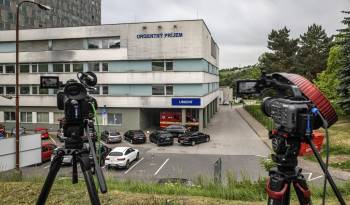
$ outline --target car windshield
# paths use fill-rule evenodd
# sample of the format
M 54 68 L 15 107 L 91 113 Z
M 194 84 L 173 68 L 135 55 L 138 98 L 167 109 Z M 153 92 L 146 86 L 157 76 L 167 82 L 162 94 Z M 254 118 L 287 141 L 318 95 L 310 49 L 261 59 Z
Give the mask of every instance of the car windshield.
M 168 133 L 163 133 L 165 134 L 159 135 L 164 138 L 168 137 L 172 137 L 172 134 Z
M 123 153 L 121 152 L 112 152 L 108 155 L 111 156 L 123 156 Z

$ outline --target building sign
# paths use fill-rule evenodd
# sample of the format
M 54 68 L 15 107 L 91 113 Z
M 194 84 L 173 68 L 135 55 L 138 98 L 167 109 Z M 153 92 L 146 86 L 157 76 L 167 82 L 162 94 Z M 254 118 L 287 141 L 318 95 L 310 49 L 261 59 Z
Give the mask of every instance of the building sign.
M 137 34 L 137 39 L 141 39 L 158 38 L 179 38 L 183 37 L 183 33 L 181 32 L 170 32 L 168 33 L 163 33 L 147 34 Z
M 199 98 L 172 98 L 172 105 L 175 106 L 200 106 L 201 104 L 201 99 Z

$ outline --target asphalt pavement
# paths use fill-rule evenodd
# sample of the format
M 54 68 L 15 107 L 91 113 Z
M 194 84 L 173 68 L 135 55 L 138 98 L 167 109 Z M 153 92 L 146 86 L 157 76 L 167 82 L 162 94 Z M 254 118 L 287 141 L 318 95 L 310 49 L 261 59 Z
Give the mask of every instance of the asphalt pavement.
M 129 169 L 108 170 L 104 168 L 103 169 L 107 177 L 122 179 L 133 179 L 151 181 L 156 181 L 161 178 L 179 178 L 194 179 L 200 176 L 212 178 L 214 174 L 214 164 L 220 158 L 222 162 L 222 177 L 229 173 L 233 173 L 239 179 L 243 177 L 247 177 L 256 180 L 268 174 L 261 166 L 261 159 L 265 158 L 270 153 L 269 149 L 236 111 L 236 107 L 224 106 L 220 106 L 219 110 L 214 116 L 207 127 L 204 132 L 210 134 L 211 138 L 210 142 L 191 146 L 182 146 L 178 144 L 176 138 L 173 146 L 158 146 L 147 141 L 147 144 L 140 144 L 132 145 L 125 141 L 119 144 L 107 144 L 112 148 L 118 146 L 130 146 L 140 151 L 140 159 L 132 164 Z M 24 175 L 31 176 L 35 175 L 40 176 L 46 175 L 49 169 L 50 162 L 38 166 L 28 167 L 22 170 Z M 60 170 L 58 176 L 71 177 L 72 167 L 66 166 Z M 57 139 L 53 138 L 51 140 L 61 146 Z

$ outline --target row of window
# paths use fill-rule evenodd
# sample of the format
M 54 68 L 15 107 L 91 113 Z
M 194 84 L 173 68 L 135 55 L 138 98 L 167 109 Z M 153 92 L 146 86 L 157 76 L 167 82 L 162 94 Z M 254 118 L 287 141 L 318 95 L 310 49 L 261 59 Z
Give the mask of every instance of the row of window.
M 122 123 L 122 114 L 120 113 L 107 113 L 107 115 L 99 114 L 98 113 L 98 118 L 99 122 L 105 125 L 121 125 Z M 50 121 L 49 112 L 37 112 L 36 115 L 36 122 L 39 123 L 49 123 Z M 31 112 L 20 112 L 20 122 L 23 123 L 32 123 L 33 121 L 33 113 Z M 5 122 L 11 122 L 15 121 L 15 112 L 4 112 L 4 118 Z M 54 112 L 53 115 L 53 122 L 57 124 L 58 124 L 60 119 L 61 119 L 65 116 L 62 112 Z
M 57 94 L 58 90 L 59 89 L 43 89 L 38 85 L 21 85 L 20 87 L 19 94 L 24 95 L 40 95 Z M 107 95 L 109 94 L 109 90 L 107 85 L 99 85 L 101 86 L 96 86 L 96 89 L 92 91 L 90 91 L 90 94 Z M 0 84 L 0 95 L 15 95 L 15 92 L 16 90 L 15 86 L 1 86 Z

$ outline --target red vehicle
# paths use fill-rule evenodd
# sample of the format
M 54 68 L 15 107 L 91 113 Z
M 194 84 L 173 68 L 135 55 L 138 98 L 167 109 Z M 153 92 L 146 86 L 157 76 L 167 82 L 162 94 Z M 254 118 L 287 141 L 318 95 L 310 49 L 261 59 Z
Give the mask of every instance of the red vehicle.
M 51 160 L 51 156 L 53 153 L 53 152 L 57 147 L 56 145 L 50 142 L 43 142 L 42 145 L 42 153 L 41 151 L 42 162 L 50 161 Z
M 41 138 L 44 139 L 48 139 L 49 137 L 48 129 L 46 128 L 38 127 L 40 128 L 35 128 L 35 133 L 41 132 Z
M 175 124 L 181 125 L 181 119 L 182 115 L 181 112 L 180 112 L 165 111 L 160 113 L 160 128 L 165 128 L 169 126 L 170 125 L 177 125 Z M 190 115 L 187 115 L 186 117 L 186 121 L 185 126 L 188 127 L 194 128 L 195 126 L 197 129 L 199 124 L 197 120 Z

